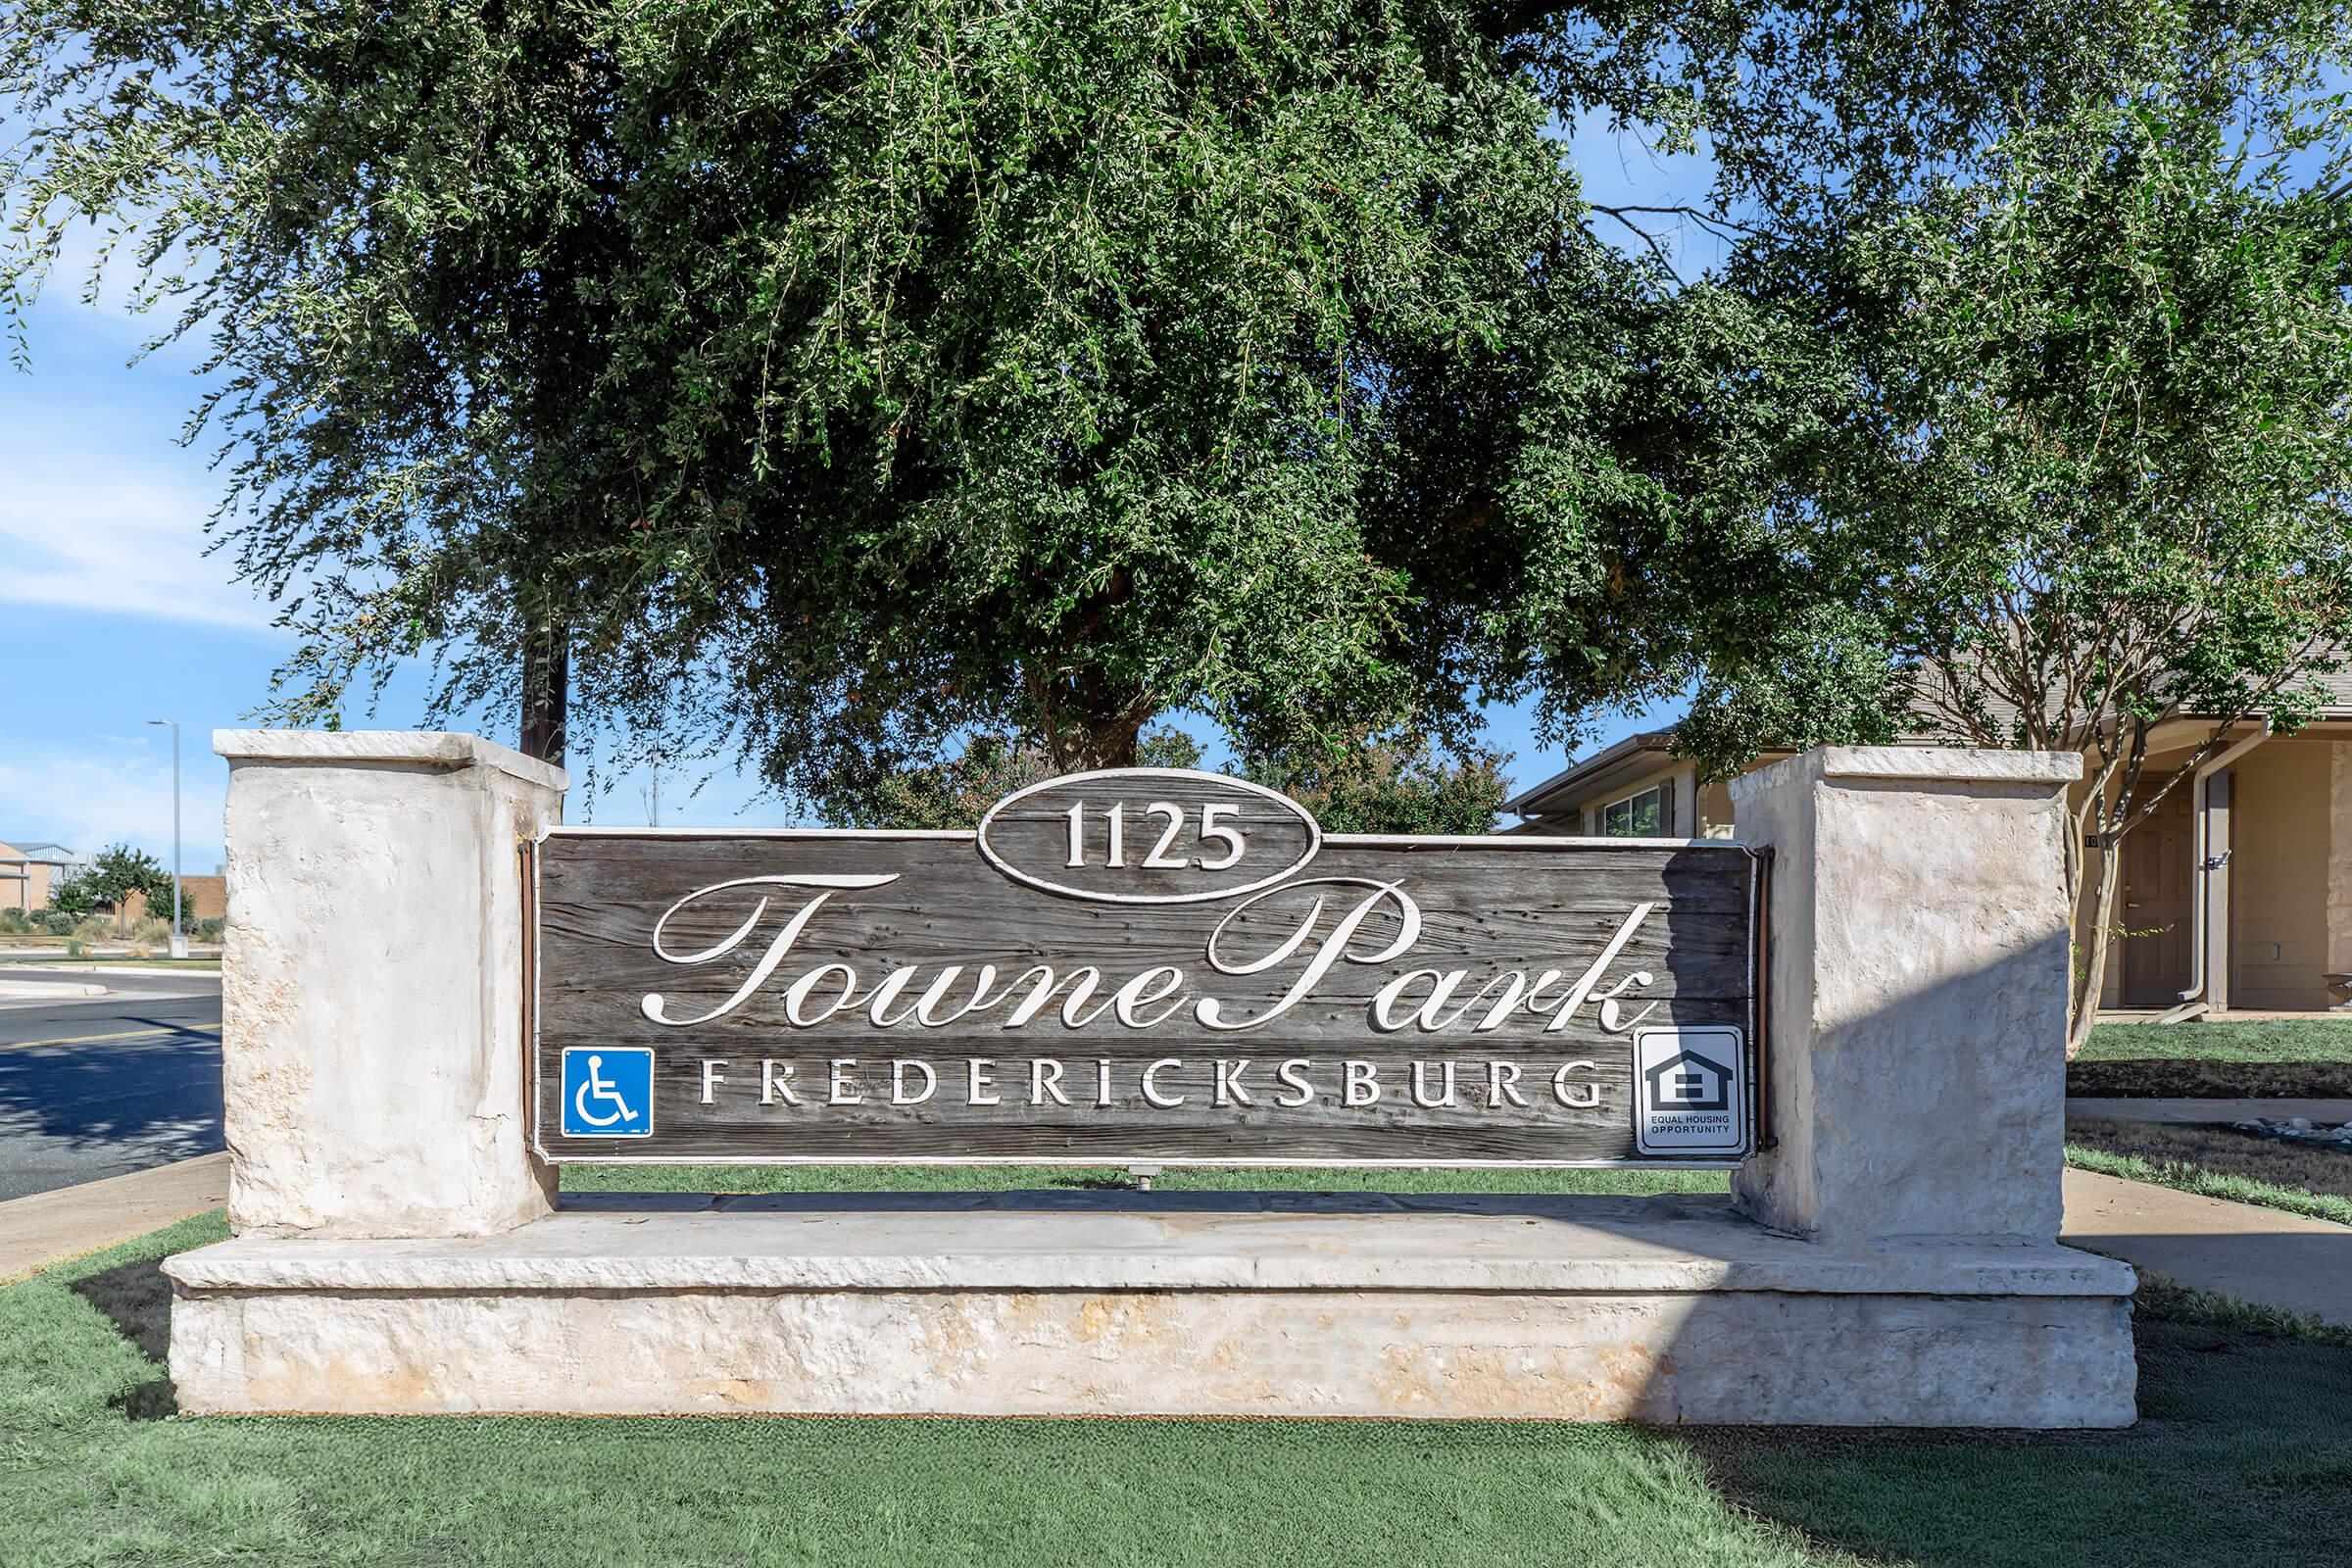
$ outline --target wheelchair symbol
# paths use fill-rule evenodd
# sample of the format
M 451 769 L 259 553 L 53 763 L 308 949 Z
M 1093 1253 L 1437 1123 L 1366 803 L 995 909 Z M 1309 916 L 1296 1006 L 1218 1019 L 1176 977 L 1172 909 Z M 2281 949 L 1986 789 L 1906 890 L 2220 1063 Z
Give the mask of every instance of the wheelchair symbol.
M 591 1126 L 603 1127 L 634 1119 L 634 1113 L 616 1088 L 603 1081 L 601 1075 L 602 1057 L 592 1054 L 587 1059 L 587 1081 L 581 1085 L 574 1098 L 574 1105 L 579 1119 Z M 596 1115 L 588 1109 L 588 1102 L 592 1098 L 599 1102 L 610 1101 L 614 1108 L 610 1114 Z
M 568 1048 L 563 1054 L 564 1135 L 568 1136 L 633 1137 L 650 1135 L 652 1128 L 652 1051 L 644 1049 L 612 1048 L 595 1051 Z

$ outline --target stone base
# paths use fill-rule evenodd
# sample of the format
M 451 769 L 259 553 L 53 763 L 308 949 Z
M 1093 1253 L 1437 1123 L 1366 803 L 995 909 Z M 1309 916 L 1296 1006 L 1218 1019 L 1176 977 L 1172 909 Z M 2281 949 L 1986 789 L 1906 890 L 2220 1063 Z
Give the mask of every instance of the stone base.
M 175 1256 L 171 1370 L 185 1412 L 1328 1416 L 2059 1428 L 2128 1426 L 2134 1418 L 2128 1267 L 2066 1248 L 1926 1242 L 1842 1252 L 1764 1231 L 1716 1199 L 1035 1193 L 588 1200 L 501 1236 L 444 1241 L 237 1240 Z

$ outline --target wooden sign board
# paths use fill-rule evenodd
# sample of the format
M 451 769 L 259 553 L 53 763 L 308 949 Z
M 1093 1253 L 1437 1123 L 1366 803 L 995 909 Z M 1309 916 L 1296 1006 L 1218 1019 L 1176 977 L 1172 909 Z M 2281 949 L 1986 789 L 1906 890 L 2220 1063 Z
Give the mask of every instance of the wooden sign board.
M 1286 797 L 1218 774 L 1141 769 L 1068 776 L 1006 797 L 973 833 L 556 828 L 531 848 L 535 1148 L 552 1161 L 1579 1165 L 1737 1163 L 1755 1144 L 1762 862 L 1732 841 L 1329 835 Z

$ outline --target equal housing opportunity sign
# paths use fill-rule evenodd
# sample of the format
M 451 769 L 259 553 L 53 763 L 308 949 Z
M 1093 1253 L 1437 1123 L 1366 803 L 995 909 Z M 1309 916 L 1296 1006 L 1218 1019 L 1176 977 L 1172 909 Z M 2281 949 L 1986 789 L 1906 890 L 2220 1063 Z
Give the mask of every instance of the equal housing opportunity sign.
M 1066 776 L 1005 797 L 972 833 L 555 828 L 530 847 L 534 1144 L 551 1161 L 1356 1164 L 1731 1164 L 1754 1148 L 1762 859 L 1731 841 L 1330 835 L 1285 796 L 1220 774 L 1134 769 Z

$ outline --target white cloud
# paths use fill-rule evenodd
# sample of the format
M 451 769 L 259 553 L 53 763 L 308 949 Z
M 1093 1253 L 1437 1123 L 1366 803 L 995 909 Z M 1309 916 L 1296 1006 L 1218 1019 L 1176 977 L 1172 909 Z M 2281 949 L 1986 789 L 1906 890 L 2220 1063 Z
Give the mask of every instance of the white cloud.
M 170 866 L 172 844 L 172 770 L 168 748 L 114 748 L 110 753 L 30 747 L 18 743 L 0 753 L 0 840 L 13 844 L 55 842 L 86 855 L 118 841 L 145 850 Z M 183 872 L 190 875 L 211 873 L 220 858 L 226 771 L 201 753 L 182 783 Z
M 231 583 L 232 566 L 224 557 L 204 555 L 211 497 L 175 476 L 139 470 L 119 456 L 44 449 L 20 431 L 0 437 L 0 600 L 103 612 L 125 612 L 252 629 L 268 628 L 272 611 L 249 586 Z

